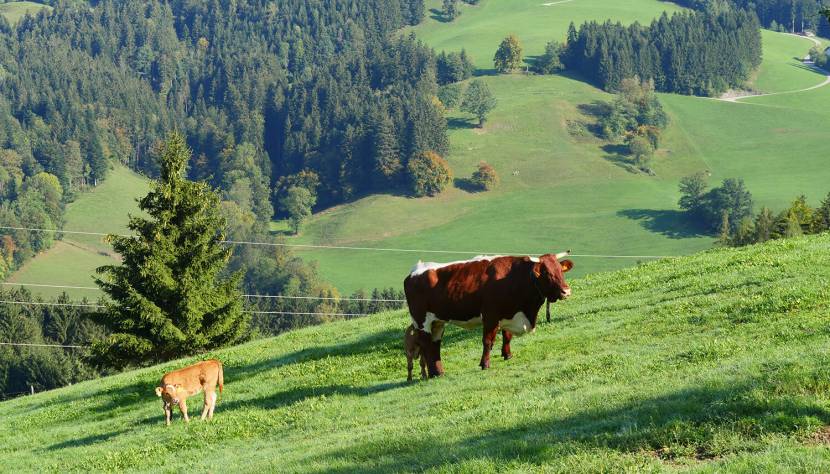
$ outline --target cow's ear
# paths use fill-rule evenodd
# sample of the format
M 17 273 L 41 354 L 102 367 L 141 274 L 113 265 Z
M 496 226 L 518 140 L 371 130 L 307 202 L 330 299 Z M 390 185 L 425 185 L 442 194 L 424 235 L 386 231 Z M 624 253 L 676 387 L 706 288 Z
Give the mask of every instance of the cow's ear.
M 156 395 L 159 397 L 161 397 L 163 391 L 162 387 L 156 387 L 155 390 Z
M 572 269 L 574 265 L 572 261 L 570 260 L 565 260 L 559 263 L 562 267 L 564 273 Z
M 541 276 L 541 270 L 542 266 L 541 262 L 536 262 L 533 266 L 533 267 L 532 271 L 535 277 L 538 278 Z

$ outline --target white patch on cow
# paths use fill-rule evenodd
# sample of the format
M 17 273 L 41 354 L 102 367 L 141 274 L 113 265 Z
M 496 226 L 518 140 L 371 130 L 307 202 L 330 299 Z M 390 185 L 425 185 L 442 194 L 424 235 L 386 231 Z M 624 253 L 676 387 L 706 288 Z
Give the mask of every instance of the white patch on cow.
M 530 322 L 524 313 L 520 311 L 510 319 L 501 319 L 499 325 L 504 330 L 506 330 L 517 336 L 521 336 L 529 332 L 534 332 L 536 328 L 532 328 Z
M 465 321 L 455 320 L 448 320 L 449 323 L 460 327 L 466 329 L 473 329 L 481 326 L 483 320 L 481 316 Z
M 437 321 L 438 319 L 434 313 L 428 312 L 427 311 L 425 321 L 423 327 L 423 331 L 427 333 L 432 334 L 432 326 L 433 322 Z
M 443 268 L 449 266 L 459 264 L 481 261 L 490 261 L 501 256 L 492 256 L 480 255 L 468 260 L 464 260 L 445 263 L 429 262 L 423 262 L 419 261 L 412 269 L 410 272 L 410 276 L 418 276 L 430 270 Z

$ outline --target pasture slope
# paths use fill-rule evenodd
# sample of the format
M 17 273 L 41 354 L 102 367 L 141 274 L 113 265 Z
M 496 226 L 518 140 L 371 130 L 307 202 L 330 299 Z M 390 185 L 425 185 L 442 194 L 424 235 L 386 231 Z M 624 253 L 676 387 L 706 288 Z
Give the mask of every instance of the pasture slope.
M 145 195 L 149 188 L 147 179 L 123 166 L 116 164 L 105 181 L 97 187 L 79 194 L 75 201 L 66 206 L 64 230 L 71 231 L 110 233 L 127 233 L 128 214 L 138 214 L 136 199 Z M 102 236 L 64 234 L 63 240 L 55 242 L 54 246 L 26 263 L 6 281 L 14 283 L 46 284 L 68 286 L 95 286 L 93 278 L 97 267 L 117 262 L 117 255 Z M 95 291 L 27 286 L 33 293 L 48 297 L 56 296 L 65 291 L 74 299 L 84 298 L 97 299 L 102 293 Z
M 0 4 L 0 16 L 4 16 L 10 24 L 14 25 L 27 14 L 34 15 L 40 10 L 45 8 L 51 10 L 51 6 L 46 5 L 39 3 L 27 1 L 15 1 L 11 2 Z
M 406 384 L 401 338 L 409 316 L 401 311 L 304 329 L 205 355 L 225 362 L 225 392 L 212 422 L 163 424 L 161 407 L 152 390 L 163 372 L 194 361 L 187 359 L 0 403 L 0 459 L 19 472 L 167 471 L 248 472 L 544 472 L 694 471 L 699 472 L 830 471 L 830 359 L 827 312 L 830 301 L 830 234 L 775 242 L 738 249 L 720 249 L 573 280 L 574 297 L 554 306 L 554 323 L 540 325 L 535 335 L 514 340 L 515 357 L 508 362 L 497 360 L 486 373 L 478 369 L 481 333 L 451 328 L 446 335 L 443 354 L 448 375 L 440 379 Z M 199 413 L 202 404 L 193 401 L 190 413 Z
M 678 11 L 676 4 L 654 0 L 609 1 L 605 0 L 576 0 L 544 7 L 545 0 L 482 0 L 477 7 L 459 3 L 462 15 L 451 23 L 440 22 L 434 13 L 411 31 L 438 51 L 467 50 L 499 103 L 483 129 L 474 128 L 472 117 L 454 110 L 449 113 L 451 152 L 447 158 L 457 178 L 467 178 L 481 159 L 493 165 L 503 181 L 494 192 L 469 192 L 461 185 L 434 198 L 416 199 L 398 195 L 374 195 L 314 215 L 300 236 L 288 239 L 294 243 L 463 251 L 459 254 L 422 254 L 336 250 L 305 250 L 299 254 L 319 262 L 321 273 L 345 293 L 361 287 L 397 285 L 417 259 L 447 261 L 471 257 L 479 253 L 541 253 L 571 249 L 580 254 L 645 255 L 684 255 L 710 247 L 714 239 L 685 222 L 677 206 L 679 178 L 708 169 L 713 185 L 729 177 L 742 177 L 756 199 L 757 209 L 764 205 L 778 211 L 801 193 L 815 206 L 830 190 L 824 150 L 830 116 L 830 86 L 793 94 L 746 98 L 734 103 L 670 94 L 659 94 L 671 120 L 653 163 L 656 177 L 628 171 L 618 147 L 593 137 L 579 125 L 592 123 L 590 104 L 610 100 L 610 95 L 569 74 L 548 76 L 492 75 L 492 57 L 502 37 L 514 32 L 523 43 L 527 57 L 541 54 L 548 40 L 564 40 L 569 21 L 606 20 L 647 23 L 665 11 Z M 808 39 L 763 30 L 764 61 L 748 88 L 767 93 L 798 90 L 821 84 L 826 77 L 800 64 L 812 44 Z M 579 275 L 636 264 L 637 259 L 582 258 L 573 272 Z M 440 0 L 428 2 L 431 9 L 440 8 Z

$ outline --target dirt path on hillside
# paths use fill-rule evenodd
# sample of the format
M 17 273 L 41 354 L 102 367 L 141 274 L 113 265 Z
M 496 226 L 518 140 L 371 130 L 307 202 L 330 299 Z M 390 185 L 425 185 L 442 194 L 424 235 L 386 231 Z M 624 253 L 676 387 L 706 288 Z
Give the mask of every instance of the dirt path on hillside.
M 789 91 L 759 94 L 754 94 L 750 92 L 740 93 L 743 91 L 730 91 L 715 99 L 717 100 L 736 103 L 743 99 L 753 97 L 762 97 L 798 93 L 812 90 L 827 86 L 830 82 L 830 71 L 825 70 L 814 65 L 810 65 L 811 69 L 824 75 L 826 80 L 816 85 L 801 89 Z M 809 40 L 819 47 L 823 44 L 815 38 L 800 35 L 791 33 L 783 33 L 787 35 Z

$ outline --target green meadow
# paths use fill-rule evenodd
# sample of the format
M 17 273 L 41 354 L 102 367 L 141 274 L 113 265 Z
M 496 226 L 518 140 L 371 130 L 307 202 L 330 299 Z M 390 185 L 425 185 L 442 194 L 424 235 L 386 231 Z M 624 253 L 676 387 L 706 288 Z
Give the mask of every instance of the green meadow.
M 458 253 L 400 252 L 374 252 L 326 249 L 297 251 L 318 262 L 323 274 L 346 293 L 360 287 L 398 286 L 416 260 L 447 261 L 468 258 L 480 253 L 544 253 L 570 249 L 579 255 L 635 256 L 631 258 L 576 257 L 576 276 L 624 267 L 657 255 L 683 255 L 711 247 L 714 238 L 686 224 L 677 207 L 679 178 L 698 171 L 709 171 L 714 186 L 727 177 L 743 177 L 760 206 L 780 209 L 801 193 L 815 205 L 830 189 L 824 149 L 830 112 L 826 106 L 830 87 L 811 91 L 742 99 L 736 103 L 668 94 L 659 95 L 672 120 L 654 160 L 655 177 L 629 172 L 612 145 L 596 138 L 577 124 L 591 124 L 590 103 L 609 100 L 611 96 L 574 76 L 490 75 L 491 58 L 501 38 L 513 31 L 522 40 L 527 56 L 541 53 L 547 40 L 564 38 L 568 23 L 593 19 L 647 22 L 675 5 L 664 2 L 638 1 L 621 4 L 573 1 L 546 7 L 540 2 L 483 0 L 479 6 L 462 5 L 462 16 L 449 24 L 431 18 L 411 30 L 434 49 L 452 51 L 467 48 L 499 103 L 483 129 L 474 128 L 474 119 L 458 111 L 449 111 L 451 152 L 448 158 L 457 178 L 467 178 L 481 159 L 493 165 L 502 179 L 499 189 L 483 193 L 454 188 L 434 198 L 414 199 L 404 196 L 375 195 L 316 214 L 300 235 L 289 243 L 451 251 Z M 764 61 L 748 87 L 762 94 L 801 90 L 824 82 L 825 76 L 802 65 L 800 61 L 813 44 L 809 39 L 763 30 Z
M 0 13 L 10 24 L 14 25 L 27 14 L 34 15 L 40 10 L 45 8 L 51 10 L 51 6 L 29 1 L 12 1 L 14 2 L 0 3 Z
M 345 473 L 428 472 L 827 472 L 830 467 L 830 384 L 827 312 L 830 299 L 830 236 L 823 235 L 734 249 L 723 249 L 570 280 L 574 296 L 553 306 L 553 323 L 540 323 L 535 334 L 513 340 L 514 358 L 506 362 L 497 357 L 488 371 L 480 371 L 481 333 L 448 328 L 442 350 L 447 374 L 443 378 L 406 384 L 402 334 L 410 319 L 404 310 L 299 330 L 204 355 L 221 359 L 225 365 L 225 389 L 212 421 L 184 423 L 177 414 L 171 427 L 164 426 L 161 404 L 152 391 L 163 373 L 194 361 L 181 360 L 0 403 L 0 417 L 6 426 L 27 428 L 0 430 L 0 459 L 20 472 L 152 471 Z M 201 412 L 199 395 L 188 401 L 192 416 Z
M 71 231 L 127 234 L 128 213 L 138 213 L 136 199 L 146 194 L 149 189 L 147 179 L 118 164 L 113 168 L 107 178 L 97 187 L 79 194 L 75 201 L 67 205 L 64 230 Z M 117 262 L 117 256 L 105 241 L 103 236 L 71 234 L 64 234 L 62 241 L 57 241 L 54 247 L 36 256 L 10 277 L 6 282 L 68 286 L 95 286 L 93 278 L 96 267 Z M 101 292 L 78 289 L 63 289 L 29 286 L 32 292 L 47 297 L 60 295 L 65 290 L 71 297 L 97 299 Z
M 778 95 L 744 98 L 735 103 L 669 94 L 659 95 L 672 120 L 654 160 L 655 177 L 629 171 L 613 144 L 602 141 L 584 129 L 594 122 L 589 105 L 612 97 L 576 76 L 490 75 L 491 58 L 501 38 L 512 32 L 518 35 L 528 55 L 540 54 L 549 39 L 563 40 L 568 24 L 594 19 L 649 22 L 664 11 L 678 11 L 674 3 L 640 0 L 625 3 L 575 1 L 543 6 L 546 2 L 483 0 L 479 6 L 461 5 L 462 15 L 453 23 L 442 23 L 428 14 L 424 23 L 410 30 L 437 50 L 468 50 L 499 102 L 483 129 L 475 128 L 473 118 L 454 109 L 448 112 L 451 152 L 448 159 L 460 184 L 436 197 L 416 199 L 400 195 L 374 195 L 314 214 L 299 236 L 287 238 L 288 244 L 348 246 L 416 250 L 412 252 L 296 248 L 304 258 L 317 261 L 323 277 L 335 284 L 344 294 L 359 288 L 398 286 L 415 261 L 453 261 L 481 254 L 536 254 L 570 249 L 577 255 L 574 276 L 626 267 L 659 256 L 686 255 L 711 247 L 714 238 L 687 224 L 677 208 L 679 178 L 698 171 L 709 171 L 713 186 L 729 176 L 745 179 L 759 206 L 780 209 L 801 193 L 815 205 L 830 189 L 823 150 L 830 116 L 830 86 L 804 92 L 791 92 L 821 84 L 825 77 L 799 63 L 812 44 L 808 39 L 763 30 L 764 62 L 747 88 L 762 93 L 782 93 Z M 94 192 L 81 195 L 68 209 L 66 230 L 123 232 L 127 212 L 135 209 L 134 199 L 147 191 L 145 182 L 123 169 L 118 169 Z M 90 286 L 92 270 L 107 260 L 111 250 L 96 236 L 66 235 L 65 244 L 36 258 L 12 277 L 13 282 Z M 481 159 L 495 166 L 502 184 L 491 192 L 471 192 L 462 185 Z M 77 289 L 72 296 L 90 296 L 98 293 Z M 275 221 L 272 229 L 284 234 L 286 225 Z M 61 291 L 40 289 L 40 293 L 53 296 Z M 441 7 L 436 0 L 427 9 Z

